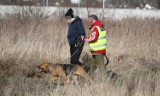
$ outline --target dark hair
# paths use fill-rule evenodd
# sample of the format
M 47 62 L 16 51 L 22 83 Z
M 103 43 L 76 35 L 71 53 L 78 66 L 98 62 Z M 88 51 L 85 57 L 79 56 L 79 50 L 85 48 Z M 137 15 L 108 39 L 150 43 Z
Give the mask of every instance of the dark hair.
M 93 20 L 98 20 L 98 17 L 95 15 L 91 15 L 88 17 L 95 19 Z

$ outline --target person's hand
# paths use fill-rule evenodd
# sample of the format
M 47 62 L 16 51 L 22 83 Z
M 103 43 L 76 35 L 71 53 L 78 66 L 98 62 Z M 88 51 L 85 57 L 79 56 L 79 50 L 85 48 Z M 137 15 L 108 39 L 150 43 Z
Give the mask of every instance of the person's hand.
M 81 36 L 81 39 L 84 40 L 84 36 Z

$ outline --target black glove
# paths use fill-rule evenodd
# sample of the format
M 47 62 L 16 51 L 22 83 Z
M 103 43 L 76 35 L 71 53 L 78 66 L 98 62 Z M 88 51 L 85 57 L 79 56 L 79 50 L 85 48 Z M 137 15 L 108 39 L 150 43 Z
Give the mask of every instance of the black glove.
M 76 41 L 75 47 L 81 47 L 83 45 L 84 41 L 84 40 L 81 39 L 81 36 L 79 36 Z

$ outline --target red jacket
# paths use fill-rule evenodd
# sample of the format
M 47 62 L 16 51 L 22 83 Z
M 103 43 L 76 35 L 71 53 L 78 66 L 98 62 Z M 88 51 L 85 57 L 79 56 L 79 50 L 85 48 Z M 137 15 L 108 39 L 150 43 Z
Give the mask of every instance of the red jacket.
M 89 37 L 85 37 L 84 39 L 85 41 L 91 43 L 89 42 L 94 42 L 98 40 L 99 34 L 98 29 L 95 27 L 92 32 L 92 35 Z M 96 21 L 91 25 L 90 29 L 91 29 L 95 26 L 98 26 L 103 27 L 103 23 L 102 25 L 101 21 L 98 20 Z M 90 52 L 94 55 L 101 54 L 106 54 L 106 50 L 100 50 L 98 51 L 92 51 Z

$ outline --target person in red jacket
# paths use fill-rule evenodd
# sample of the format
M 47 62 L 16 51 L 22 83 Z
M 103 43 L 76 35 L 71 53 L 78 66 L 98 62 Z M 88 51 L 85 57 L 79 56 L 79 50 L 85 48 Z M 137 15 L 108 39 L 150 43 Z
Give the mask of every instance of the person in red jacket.
M 99 36 L 101 35 L 99 34 L 103 34 L 100 32 L 104 31 L 102 32 L 106 32 L 104 28 L 104 26 L 100 20 L 97 19 L 99 18 L 95 15 L 91 15 L 88 17 L 92 20 L 92 24 L 90 28 L 88 29 L 90 29 L 92 33 L 89 37 L 85 36 L 87 37 L 81 37 L 86 41 L 84 42 L 88 42 L 90 45 L 90 43 L 99 42 L 97 41 L 101 39 L 99 38 L 103 38 Z M 106 53 L 106 48 L 102 47 L 104 48 L 98 48 L 101 50 L 98 50 L 94 51 L 96 50 L 91 50 L 92 56 L 90 65 L 89 67 L 91 75 L 99 65 L 103 65 L 99 68 L 104 68 L 103 64 L 104 65 L 105 65 L 104 62 L 104 56 L 107 56 L 105 55 Z M 102 39 L 106 39 L 106 36 L 106 35 L 104 35 L 105 38 Z M 104 46 L 107 46 L 107 43 L 105 43 L 106 45 Z

